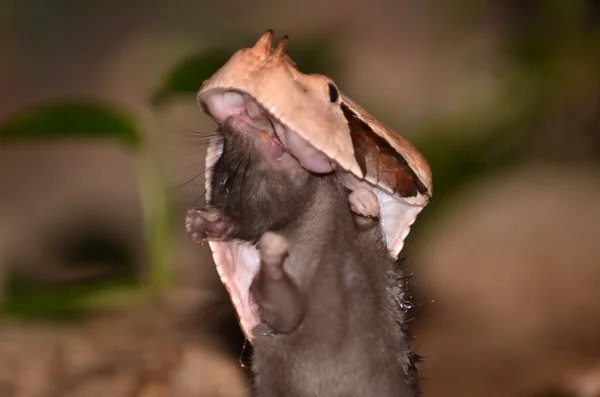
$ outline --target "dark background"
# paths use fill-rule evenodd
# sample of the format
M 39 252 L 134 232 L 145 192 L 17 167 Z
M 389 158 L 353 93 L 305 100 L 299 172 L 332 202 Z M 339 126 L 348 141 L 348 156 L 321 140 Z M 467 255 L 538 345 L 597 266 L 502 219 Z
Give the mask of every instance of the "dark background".
M 415 282 L 411 329 L 417 352 L 427 358 L 420 366 L 424 396 L 439 396 L 600 396 L 600 177 L 600 3 L 596 1 L 390 1 L 189 1 L 151 2 L 145 1 L 1 0 L 0 15 L 0 396 L 244 396 L 249 382 L 238 360 L 245 344 L 206 247 L 194 246 L 183 230 L 184 210 L 202 202 L 204 141 L 186 132 L 210 132 L 214 124 L 198 109 L 192 92 L 236 49 L 250 46 L 268 28 L 290 36 L 288 49 L 303 71 L 329 74 L 347 94 L 417 146 L 431 163 L 434 179 L 434 199 L 418 218 L 403 250 Z M 105 120 L 112 110 L 127 114 L 127 129 Z M 65 101 L 76 105 L 40 114 L 39 105 L 52 107 Z M 86 111 L 77 106 L 90 101 L 106 106 Z M 25 124 L 13 123 L 27 111 Z

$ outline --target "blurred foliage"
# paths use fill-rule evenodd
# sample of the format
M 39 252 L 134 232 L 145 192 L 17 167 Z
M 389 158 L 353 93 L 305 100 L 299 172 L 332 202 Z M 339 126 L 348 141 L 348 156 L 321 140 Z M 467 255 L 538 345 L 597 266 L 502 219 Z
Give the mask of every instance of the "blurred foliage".
M 223 48 L 216 48 L 197 54 L 191 55 L 187 59 L 183 60 L 181 64 L 167 75 L 163 84 L 152 97 L 152 102 L 154 106 L 161 106 L 170 98 L 177 95 L 194 93 L 198 90 L 203 81 L 207 79 L 215 73 L 229 58 L 233 52 Z
M 137 146 L 141 139 L 132 117 L 114 106 L 102 103 L 94 103 L 82 100 L 56 103 L 46 103 L 33 106 L 16 113 L 0 126 L 0 141 L 74 139 L 88 139 L 97 138 L 115 140 L 131 146 Z
M 92 310 L 118 306 L 131 303 L 142 296 L 139 292 L 139 284 L 135 279 L 123 280 L 108 279 L 104 280 L 95 279 L 83 282 L 60 284 L 35 283 L 31 281 L 12 277 L 5 288 L 5 297 L 2 307 L 2 315 L 18 319 L 34 318 L 40 320 L 77 320 Z
M 170 238 L 168 233 L 167 204 L 160 192 L 161 185 L 151 159 L 149 160 L 141 150 L 142 136 L 136 124 L 136 120 L 125 111 L 110 104 L 81 100 L 38 104 L 17 112 L 0 126 L 0 144 L 27 140 L 48 141 L 62 139 L 108 140 L 122 143 L 132 149 L 139 180 L 144 217 L 148 260 L 146 276 L 142 285 L 146 287 L 152 296 L 159 292 L 165 283 L 170 281 L 170 271 L 165 266 Z M 56 316 L 61 317 L 91 308 L 90 304 L 114 304 L 114 296 L 136 296 L 140 293 L 139 282 L 125 281 L 112 279 L 107 282 L 52 286 L 31 285 L 21 280 L 16 280 L 9 274 L 0 303 L 1 314 L 20 316 Z
M 192 54 L 177 64 L 168 72 L 164 81 L 152 96 L 152 103 L 158 107 L 164 105 L 168 100 L 181 96 L 187 97 L 196 94 L 203 82 L 212 76 L 219 68 L 225 64 L 235 51 L 239 50 L 239 42 L 229 47 L 216 47 L 198 53 Z M 300 42 L 286 46 L 286 51 L 304 73 L 317 73 L 334 76 L 339 67 L 332 56 L 332 40 L 328 37 L 321 37 L 317 40 Z M 251 46 L 255 43 L 251 40 L 246 46 Z
M 514 69 L 524 77 L 529 85 L 534 87 L 536 98 L 535 105 L 522 121 L 529 131 L 528 143 L 535 155 L 550 156 L 563 161 L 573 155 L 597 159 L 600 151 L 600 67 L 600 2 L 596 0 L 574 1 L 562 1 L 558 0 L 544 1 L 530 1 L 513 24 L 506 47 L 506 56 L 514 65 Z
M 586 1 L 538 0 L 519 3 L 512 6 L 520 16 L 513 22 L 503 50 L 510 67 L 499 102 L 483 114 L 469 114 L 462 120 L 434 120 L 412 135 L 419 137 L 414 142 L 431 164 L 434 180 L 434 198 L 420 217 L 412 234 L 416 235 L 427 221 L 436 217 L 436 208 L 443 208 L 449 196 L 471 183 L 484 178 L 504 167 L 549 158 L 559 161 L 598 161 L 600 153 L 600 108 L 592 109 L 580 121 L 577 111 L 600 102 L 600 1 Z
M 448 197 L 474 181 L 483 178 L 505 166 L 532 160 L 534 151 L 531 141 L 542 140 L 541 152 L 551 151 L 548 130 L 556 124 L 557 110 L 572 107 L 577 109 L 600 95 L 600 31 L 598 27 L 600 8 L 597 1 L 532 0 L 505 6 L 514 8 L 520 16 L 512 26 L 504 49 L 509 66 L 502 94 L 490 109 L 479 109 L 458 119 L 436 119 L 417 127 L 420 131 L 407 131 L 416 147 L 425 155 L 431 166 L 434 179 L 434 197 L 413 228 L 411 236 L 417 234 L 429 220 L 433 219 Z M 167 247 L 170 236 L 166 198 L 156 193 L 162 187 L 152 160 L 138 155 L 141 139 L 133 118 L 113 106 L 76 101 L 39 105 L 20 112 L 0 127 L 0 142 L 21 139 L 97 138 L 118 140 L 134 148 L 143 206 L 148 248 L 147 280 L 158 289 L 169 277 L 170 252 Z M 5 310 L 13 314 L 32 315 L 49 314 L 72 315 L 90 307 L 90 299 L 122 289 L 124 285 L 112 281 L 64 288 L 59 292 L 36 286 L 37 292 L 24 294 L 23 283 L 8 286 Z M 257 38 L 253 37 L 190 55 L 169 70 L 150 99 L 157 110 L 176 97 L 193 98 L 203 82 L 219 69 L 241 45 L 250 47 Z M 330 37 L 320 37 L 311 41 L 292 40 L 285 50 L 304 73 L 321 73 L 333 77 L 340 86 L 344 87 Z M 576 143 L 580 128 L 568 124 L 562 133 L 570 146 Z M 591 122 L 592 133 L 600 133 L 597 124 L 598 110 Z M 558 144 L 554 149 L 560 157 L 566 150 L 566 145 Z M 386 120 L 391 127 L 402 120 Z

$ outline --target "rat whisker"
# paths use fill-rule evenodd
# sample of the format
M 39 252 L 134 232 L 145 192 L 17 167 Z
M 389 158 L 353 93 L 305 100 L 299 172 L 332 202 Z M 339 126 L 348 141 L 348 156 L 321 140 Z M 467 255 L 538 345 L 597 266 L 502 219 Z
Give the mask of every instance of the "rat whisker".
M 217 135 L 218 134 L 216 131 L 206 132 L 195 131 L 187 128 L 178 126 L 174 126 L 175 131 L 186 135 L 205 138 L 211 138 Z
M 203 192 L 202 193 L 194 203 L 194 207 L 197 207 L 203 198 L 206 199 L 206 195 L 207 189 L 205 188 L 207 187 L 203 188 Z
M 168 190 L 174 190 L 179 189 L 183 187 L 200 177 L 206 174 L 206 170 L 204 170 L 190 178 L 184 182 L 174 187 L 168 188 Z
M 254 388 L 256 383 L 254 379 L 251 379 L 249 382 L 249 384 L 245 391 L 246 394 L 251 394 L 253 389 Z
M 203 199 L 205 199 L 207 202 L 208 200 L 207 196 L 206 198 L 207 190 L 206 183 L 205 183 L 202 189 L 202 192 L 200 196 L 196 200 L 194 204 L 194 207 L 198 206 L 198 203 Z M 209 169 L 211 170 L 213 169 L 215 165 L 212 165 L 212 166 L 204 170 L 205 175 L 206 173 Z
M 178 150 L 183 147 L 192 147 L 195 153 L 199 150 L 206 149 L 212 139 L 216 136 L 219 136 L 217 131 L 204 132 L 196 131 L 183 127 L 177 126 L 173 126 L 172 132 L 175 132 L 175 136 L 172 140 L 171 145 Z M 188 136 L 192 140 L 187 140 Z M 168 136 L 172 136 L 169 132 Z
M 245 183 L 247 178 L 246 178 L 250 162 L 249 160 L 250 156 L 249 150 L 245 150 L 243 158 L 245 159 L 245 162 L 244 171 L 242 175 L 242 181 L 241 189 L 243 193 L 245 190 Z M 242 200 L 242 213 L 244 213 L 245 200 Z
M 236 162 L 232 172 L 230 180 L 237 179 L 239 176 L 239 172 L 242 166 L 245 162 L 245 153 L 241 153 L 238 160 Z
M 242 349 L 240 353 L 239 360 L 238 360 L 241 367 L 247 369 L 247 368 L 251 368 L 251 361 L 244 362 L 244 356 L 248 342 L 247 338 L 245 338 L 244 343 L 242 347 Z

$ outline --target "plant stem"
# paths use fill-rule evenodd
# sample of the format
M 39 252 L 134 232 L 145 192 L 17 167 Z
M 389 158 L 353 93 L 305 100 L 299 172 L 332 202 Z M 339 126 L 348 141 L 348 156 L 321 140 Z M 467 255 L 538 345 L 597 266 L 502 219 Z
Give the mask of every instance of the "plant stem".
M 173 281 L 173 270 L 171 265 L 172 257 L 172 239 L 169 222 L 169 203 L 163 185 L 160 171 L 150 155 L 142 150 L 135 152 L 135 162 L 140 194 L 140 198 L 143 214 L 144 229 L 146 252 L 146 265 L 143 269 L 143 285 L 152 301 L 161 301 L 165 291 Z

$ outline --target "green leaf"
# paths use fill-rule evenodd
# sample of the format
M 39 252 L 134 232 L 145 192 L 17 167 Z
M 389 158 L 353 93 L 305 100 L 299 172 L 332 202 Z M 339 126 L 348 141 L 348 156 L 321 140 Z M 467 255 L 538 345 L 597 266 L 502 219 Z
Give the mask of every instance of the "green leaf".
M 199 54 L 193 54 L 189 56 L 177 65 L 173 70 L 169 72 L 165 81 L 152 97 L 152 102 L 154 106 L 160 106 L 173 97 L 179 95 L 188 95 L 195 94 L 205 80 L 209 78 L 222 66 L 227 62 L 232 55 L 234 51 L 221 48 L 215 48 Z
M 214 48 L 204 52 L 190 55 L 177 65 L 168 73 L 165 81 L 152 96 L 152 102 L 154 106 L 160 106 L 173 97 L 183 95 L 195 95 L 204 81 L 208 79 L 221 67 L 227 62 L 237 49 L 228 48 Z M 318 73 L 333 76 L 335 69 L 331 51 L 330 40 L 320 39 L 309 42 L 303 42 L 290 41 L 286 48 L 286 52 L 296 63 L 300 71 L 304 73 Z
M 138 145 L 141 138 L 131 117 L 123 111 L 113 106 L 101 103 L 96 103 L 85 101 L 64 101 L 66 102 L 46 103 L 36 105 L 17 112 L 0 126 L 0 141 L 31 140 L 52 140 L 69 138 L 82 139 L 98 138 L 118 140 L 132 146 Z
M 337 65 L 334 59 L 332 42 L 331 38 L 327 37 L 304 42 L 298 43 L 291 39 L 286 48 L 286 52 L 294 61 L 301 72 L 307 74 L 315 73 L 327 75 L 333 78 L 338 83 L 340 83 L 336 77 L 338 69 Z
M 76 320 L 96 310 L 110 309 L 129 304 L 140 299 L 141 295 L 137 281 L 127 278 L 103 280 L 93 282 L 58 285 L 45 285 L 25 282 L 17 280 L 11 280 L 7 287 L 7 293 L 0 307 L 0 317 L 5 318 L 13 318 L 18 319 L 63 321 Z

